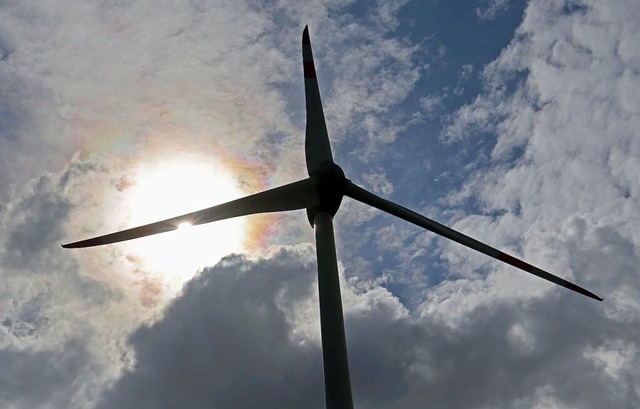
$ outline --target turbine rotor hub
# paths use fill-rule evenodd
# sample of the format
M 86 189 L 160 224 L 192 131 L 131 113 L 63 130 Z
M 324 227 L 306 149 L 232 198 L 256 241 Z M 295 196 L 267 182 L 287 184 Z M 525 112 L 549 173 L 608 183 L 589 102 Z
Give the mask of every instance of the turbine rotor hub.
M 325 161 L 320 165 L 318 170 L 309 176 L 316 181 L 316 190 L 319 201 L 319 205 L 307 209 L 308 218 L 313 227 L 314 221 L 315 215 L 319 212 L 326 212 L 334 216 L 340 206 L 346 187 L 349 182 L 343 171 L 338 165 L 331 161 Z

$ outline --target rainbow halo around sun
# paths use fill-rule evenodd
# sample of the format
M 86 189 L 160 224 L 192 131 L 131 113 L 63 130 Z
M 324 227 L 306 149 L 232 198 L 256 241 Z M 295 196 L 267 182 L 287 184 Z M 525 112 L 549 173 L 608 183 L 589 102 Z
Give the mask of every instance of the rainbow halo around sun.
M 245 194 L 236 185 L 233 177 L 221 167 L 198 158 L 189 157 L 151 163 L 139 163 L 133 171 L 134 182 L 123 193 L 129 212 L 126 225 L 136 226 L 209 207 L 241 197 Z M 243 240 L 246 222 L 242 217 L 198 226 L 183 223 L 176 231 L 127 242 L 126 250 L 144 272 L 161 280 L 169 294 L 174 294 L 200 269 L 206 266 L 213 265 L 226 255 L 243 250 Z

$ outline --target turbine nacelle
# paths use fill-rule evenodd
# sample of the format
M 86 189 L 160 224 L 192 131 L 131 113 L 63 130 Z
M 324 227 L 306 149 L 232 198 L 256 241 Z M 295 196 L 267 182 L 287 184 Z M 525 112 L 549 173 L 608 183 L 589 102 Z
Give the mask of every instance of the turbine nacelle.
M 315 217 L 318 212 L 324 212 L 328 213 L 333 217 L 339 208 L 347 186 L 351 182 L 345 176 L 344 172 L 338 165 L 331 161 L 324 161 L 315 172 L 311 174 L 310 179 L 313 180 L 316 186 L 316 191 L 319 203 L 315 206 L 307 208 L 307 213 L 309 221 L 313 228 L 314 222 Z

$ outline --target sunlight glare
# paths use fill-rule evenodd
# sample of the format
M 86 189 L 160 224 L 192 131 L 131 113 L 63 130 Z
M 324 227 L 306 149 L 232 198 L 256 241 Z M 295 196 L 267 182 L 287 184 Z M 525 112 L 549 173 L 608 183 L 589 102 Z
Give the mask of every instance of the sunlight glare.
M 233 177 L 220 166 L 201 160 L 186 158 L 151 164 L 140 164 L 134 171 L 134 184 L 127 189 L 130 217 L 127 224 L 134 226 L 157 221 L 217 205 L 244 196 L 243 192 L 235 185 Z M 171 296 L 176 294 L 185 282 L 192 278 L 198 269 L 213 265 L 226 255 L 243 250 L 244 218 L 236 218 L 192 227 L 190 223 L 181 223 L 176 231 L 151 236 L 129 242 L 127 249 L 141 264 L 138 268 L 161 279 L 166 289 Z
M 179 224 L 177 228 L 179 230 L 187 229 L 194 226 L 190 223 L 188 222 L 184 222 L 180 224 Z

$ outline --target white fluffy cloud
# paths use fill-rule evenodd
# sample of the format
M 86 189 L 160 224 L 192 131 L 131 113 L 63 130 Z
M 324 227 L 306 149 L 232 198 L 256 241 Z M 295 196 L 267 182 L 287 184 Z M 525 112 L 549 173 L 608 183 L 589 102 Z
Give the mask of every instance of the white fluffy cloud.
M 483 216 L 460 217 L 456 225 L 473 235 L 485 239 L 593 289 L 605 296 L 598 318 L 577 316 L 574 320 L 590 320 L 593 329 L 603 334 L 585 334 L 591 344 L 580 352 L 600 363 L 613 355 L 607 352 L 612 344 L 634 345 L 638 334 L 610 334 L 636 318 L 638 306 L 632 295 L 640 290 L 637 270 L 639 238 L 635 225 L 640 203 L 636 193 L 638 184 L 638 107 L 630 98 L 639 79 L 639 65 L 629 41 L 637 37 L 640 29 L 637 22 L 638 5 L 631 1 L 624 6 L 587 2 L 581 3 L 531 2 L 513 41 L 484 72 L 487 92 L 458 111 L 454 121 L 444 134 L 445 138 L 455 137 L 470 142 L 488 130 L 498 136 L 489 166 L 472 175 L 461 191 L 451 196 L 451 203 L 475 203 L 480 205 Z M 480 305 L 494 305 L 501 298 L 540 296 L 542 289 L 551 290 L 548 285 L 527 278 L 509 279 L 513 272 L 491 267 L 485 296 L 466 297 L 467 309 L 446 312 L 463 318 Z M 637 404 L 637 380 L 617 378 L 609 387 L 612 395 L 632 406 Z M 545 389 L 540 397 L 552 395 L 549 405 L 598 407 L 596 403 L 580 404 L 556 386 Z M 468 255 L 452 245 L 446 247 L 445 257 L 457 267 L 469 262 Z M 450 303 L 460 289 L 448 283 L 441 286 L 442 295 L 436 297 Z M 625 351 L 630 367 L 638 368 L 636 355 Z M 512 330 L 512 339 L 528 339 L 521 330 Z M 525 399 L 524 407 L 536 406 Z M 438 311 L 430 305 L 429 312 Z
M 638 210 L 638 200 L 635 191 L 638 184 L 637 137 L 637 108 L 628 103 L 628 79 L 637 75 L 637 63 L 616 50 L 617 44 L 626 43 L 627 34 L 639 33 L 636 21 L 625 19 L 623 10 L 594 3 L 571 13 L 555 4 L 541 2 L 530 4 L 515 41 L 485 71 L 489 92 L 459 111 L 456 123 L 449 129 L 495 129 L 499 137 L 492 155 L 494 166 L 472 177 L 456 199 L 474 197 L 487 213 L 503 213 L 498 217 L 462 221 L 475 232 L 488 232 L 507 246 L 528 230 L 527 241 L 513 250 L 534 257 L 546 248 L 560 263 L 557 267 L 572 268 L 565 262 L 567 254 L 558 254 L 558 243 L 566 241 L 577 222 L 585 229 L 581 234 L 614 229 L 634 246 L 640 238 L 631 226 Z M 603 272 L 575 271 L 584 281 L 601 279 Z M 516 148 L 523 152 L 515 164 L 508 160 Z M 509 81 L 518 81 L 515 92 L 507 93 Z M 637 8 L 630 5 L 629 11 Z

